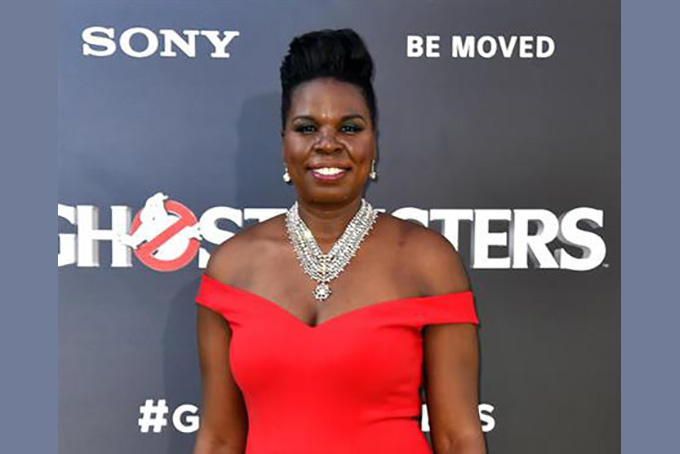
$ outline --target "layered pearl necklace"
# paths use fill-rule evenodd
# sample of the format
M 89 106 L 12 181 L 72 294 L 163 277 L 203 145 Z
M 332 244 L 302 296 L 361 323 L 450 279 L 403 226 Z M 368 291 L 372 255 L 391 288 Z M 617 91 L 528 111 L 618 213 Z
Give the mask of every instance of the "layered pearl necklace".
M 363 240 L 376 222 L 378 211 L 374 209 L 369 202 L 362 198 L 361 207 L 350 221 L 342 235 L 326 255 L 322 252 L 310 230 L 299 215 L 297 201 L 286 211 L 286 223 L 287 233 L 295 251 L 299 262 L 305 273 L 318 283 L 313 293 L 317 302 L 322 302 L 331 295 L 329 282 L 337 277 L 343 270 L 358 250 Z

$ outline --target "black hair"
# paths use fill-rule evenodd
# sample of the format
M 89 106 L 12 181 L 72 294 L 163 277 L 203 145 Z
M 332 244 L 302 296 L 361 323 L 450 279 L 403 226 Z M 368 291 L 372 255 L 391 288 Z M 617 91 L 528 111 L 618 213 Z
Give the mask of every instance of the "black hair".
M 305 33 L 294 38 L 289 45 L 289 50 L 280 67 L 280 77 L 282 90 L 281 109 L 282 128 L 285 128 L 286 119 L 290 110 L 292 94 L 295 88 L 302 83 L 313 79 L 327 77 L 350 83 L 359 88 L 366 102 L 370 115 L 373 128 L 377 130 L 377 110 L 376 99 L 372 83 L 374 75 L 374 66 L 372 58 L 362 38 L 352 29 L 346 28 L 335 30 L 327 29 Z

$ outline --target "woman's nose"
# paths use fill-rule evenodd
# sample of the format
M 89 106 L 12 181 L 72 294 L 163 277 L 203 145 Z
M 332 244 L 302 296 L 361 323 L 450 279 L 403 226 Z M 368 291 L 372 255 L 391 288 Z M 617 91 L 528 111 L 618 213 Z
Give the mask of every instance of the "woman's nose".
M 318 139 L 315 144 L 316 148 L 323 149 L 328 149 L 332 150 L 338 148 L 340 145 L 337 139 L 336 132 L 331 128 L 322 128 L 319 132 Z

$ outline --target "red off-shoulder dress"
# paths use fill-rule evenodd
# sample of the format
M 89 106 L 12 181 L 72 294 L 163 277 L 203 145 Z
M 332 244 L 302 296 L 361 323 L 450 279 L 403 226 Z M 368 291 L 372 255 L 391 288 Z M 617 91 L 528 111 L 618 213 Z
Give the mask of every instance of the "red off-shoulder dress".
M 422 328 L 428 324 L 451 323 L 479 323 L 473 301 L 472 291 L 396 299 L 361 307 L 330 319 L 316 326 L 310 326 L 274 302 L 243 289 L 228 285 L 203 273 L 195 302 L 220 314 L 228 323 L 232 332 L 229 356 L 230 365 L 235 381 L 243 394 L 248 416 L 247 454 L 432 454 L 420 425 L 422 365 Z

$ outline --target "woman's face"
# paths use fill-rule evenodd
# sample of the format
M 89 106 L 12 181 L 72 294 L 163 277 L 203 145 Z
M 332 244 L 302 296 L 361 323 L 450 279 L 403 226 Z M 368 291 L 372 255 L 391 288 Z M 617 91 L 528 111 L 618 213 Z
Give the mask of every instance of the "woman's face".
M 369 109 L 359 88 L 352 84 L 329 78 L 321 78 L 311 80 L 297 86 L 293 91 L 290 108 L 283 131 L 283 158 L 300 199 L 314 203 L 326 203 L 345 202 L 361 196 L 375 153 L 375 132 L 371 122 Z M 320 167 L 342 169 L 338 174 L 336 169 L 326 171 L 324 175 L 314 169 Z

